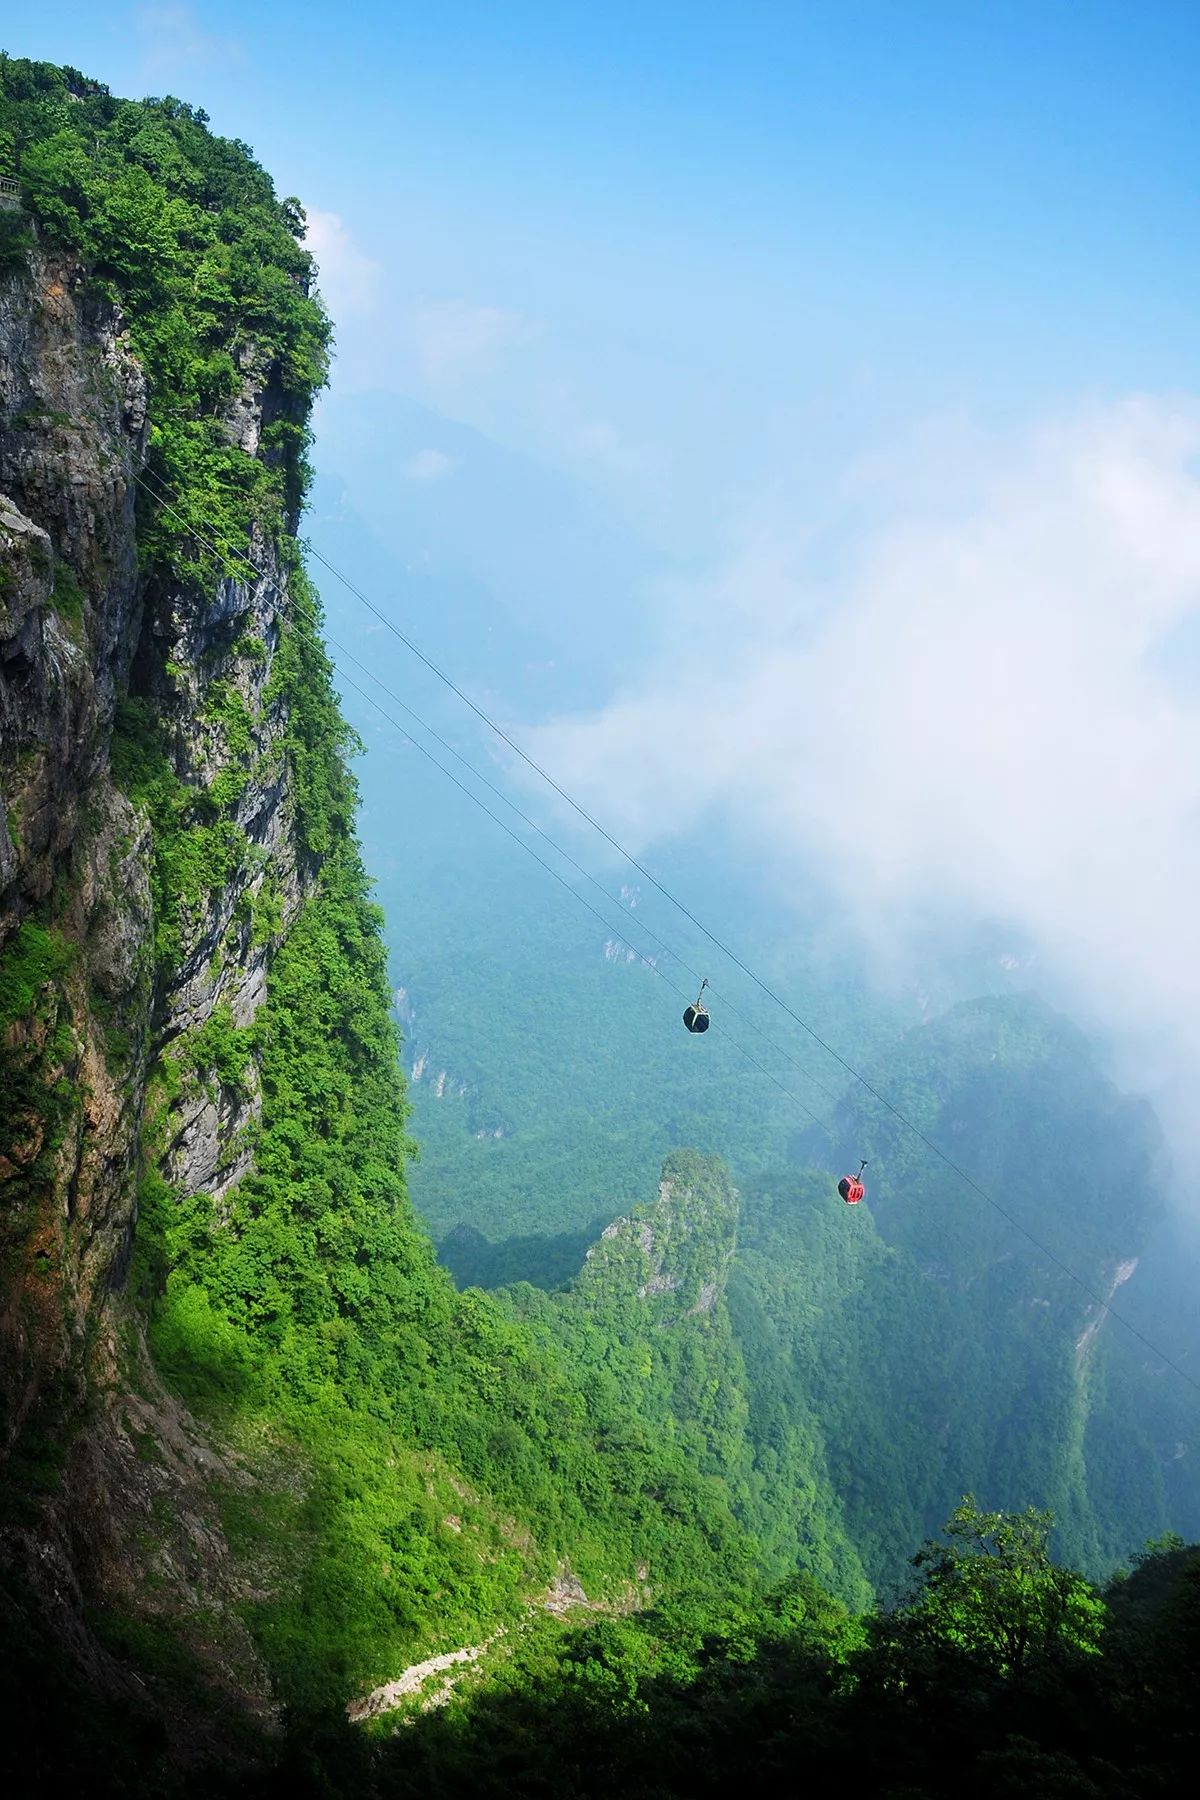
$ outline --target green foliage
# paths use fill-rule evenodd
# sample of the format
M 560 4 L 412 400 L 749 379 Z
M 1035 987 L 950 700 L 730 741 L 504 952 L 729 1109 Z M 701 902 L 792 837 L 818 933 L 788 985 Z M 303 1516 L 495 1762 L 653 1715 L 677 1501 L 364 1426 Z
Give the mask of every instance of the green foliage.
M 256 1038 L 253 1029 L 235 1027 L 230 1006 L 223 1004 L 215 1007 L 204 1022 L 191 1033 L 186 1041 L 185 1052 L 191 1067 L 203 1076 L 214 1078 L 219 1085 L 229 1089 L 244 1090 Z
M 73 950 L 59 934 L 27 918 L 0 951 L 0 1027 L 39 1011 L 45 990 L 65 973 L 73 961 Z
M 278 884 L 268 870 L 250 898 L 251 946 L 256 949 L 269 942 L 282 932 L 284 921 L 284 906 L 283 897 Z
M 83 623 L 84 595 L 77 578 L 68 564 L 61 561 L 56 565 L 52 597 L 52 604 L 66 622 L 77 626 Z
M 202 719 L 219 727 L 228 750 L 232 755 L 244 759 L 249 758 L 252 748 L 252 723 L 248 705 L 241 693 L 228 680 L 217 680 L 209 683 L 202 710 Z
M 4 281 L 26 270 L 29 252 L 33 246 L 34 238 L 28 223 L 21 213 L 8 210 L 0 210 L 0 281 Z
M 1096 1591 L 1080 1576 L 1052 1564 L 1047 1547 L 1052 1516 L 1031 1508 L 1018 1515 L 982 1512 L 968 1496 L 947 1522 L 945 1539 L 928 1542 L 913 1561 L 922 1576 L 919 1591 L 899 1616 L 907 1643 L 981 1659 L 1001 1678 L 1022 1680 L 1032 1665 L 1066 1653 L 1096 1653 L 1105 1609 Z
M 79 1104 L 79 1092 L 65 1070 L 75 1048 L 63 999 L 63 982 L 74 960 L 74 950 L 57 931 L 26 918 L 0 951 L 0 1169 L 4 1170 L 3 1208 L 0 1212 L 0 1252 L 6 1261 L 21 1250 L 36 1219 L 35 1203 L 52 1176 L 56 1151 Z
M 231 794 L 217 780 L 207 791 L 194 789 L 177 776 L 163 748 L 163 733 L 147 701 L 129 698 L 118 706 L 111 743 L 111 765 L 114 778 L 134 803 L 146 808 L 153 826 L 152 894 L 155 912 L 155 953 L 160 968 L 176 968 L 186 936 L 211 898 L 222 893 L 250 854 L 245 833 L 234 820 L 220 815 L 236 802 L 237 789 Z
M 782 1797 L 812 1791 L 848 1792 L 872 1800 L 956 1800 L 965 1792 L 984 1800 L 1162 1800 L 1194 1786 L 1200 1549 L 1158 1554 L 1130 1579 L 1146 1588 L 1127 1609 L 1124 1584 L 1113 1596 L 1098 1650 L 1051 1660 L 1020 1683 L 989 1663 L 984 1630 L 972 1688 L 931 1684 L 924 1649 L 898 1645 L 884 1682 L 875 1641 L 889 1620 L 855 1621 L 804 1575 L 764 1595 L 698 1607 L 686 1600 L 632 1616 L 523 1617 L 477 1667 L 455 1670 L 456 1684 L 429 1707 L 430 1687 L 371 1736 L 339 1719 L 291 1711 L 284 1735 L 232 1770 L 215 1761 L 169 1777 L 139 1711 L 102 1704 L 7 1616 L 0 1620 L 0 1648 L 16 1771 L 31 1791 L 78 1772 L 101 1799 L 150 1800 L 168 1792 L 182 1800 L 274 1800 L 284 1794 L 335 1800 L 489 1800 L 511 1795 L 572 1796 L 577 1800 L 711 1800 L 738 1791 Z M 184 1648 L 160 1625 L 111 1611 L 96 1621 L 107 1644 L 189 1698 L 194 1679 Z
M 858 1635 L 848 1615 L 802 1575 L 770 1594 L 751 1601 L 732 1599 L 699 1610 L 691 1604 L 669 1605 L 639 1617 L 608 1618 L 568 1628 L 549 1622 L 530 1623 L 504 1660 L 490 1667 L 481 1685 L 464 1685 L 447 1706 L 414 1718 L 403 1734 L 403 1753 L 381 1746 L 374 1768 L 381 1795 L 539 1793 L 648 1795 L 729 1791 L 762 1761 L 771 1765 L 773 1740 L 796 1729 L 831 1693 L 837 1673 Z
M 0 64 L 0 127 L 11 147 L 29 212 L 48 242 L 66 247 L 84 259 L 96 287 L 120 301 L 150 384 L 154 470 L 174 490 L 176 517 L 160 512 L 144 520 L 143 554 L 200 579 L 213 575 L 195 533 L 238 551 L 245 547 L 252 527 L 274 532 L 298 508 L 307 480 L 305 419 L 312 394 L 325 378 L 330 332 L 323 309 L 309 291 L 314 265 L 300 244 L 304 218 L 293 203 L 280 204 L 266 175 L 240 144 L 212 136 L 205 115 L 175 99 L 117 100 L 98 83 L 72 83 L 69 70 L 6 58 Z M 278 402 L 261 459 L 247 456 L 230 442 L 222 415 L 252 369 L 268 374 Z M 14 237 L 5 258 L 0 240 L 0 271 L 25 255 L 25 241 Z
M 1194 1708 L 1185 1702 L 1197 1672 L 1195 1549 L 1154 1574 L 1157 1595 L 1128 1627 L 1114 1604 L 1111 1627 L 1056 1641 L 1053 1654 L 1026 1657 L 1024 1679 L 1014 1678 L 1009 1646 L 993 1635 L 994 1596 L 977 1586 L 964 1593 L 946 1658 L 932 1674 L 928 1645 L 905 1631 L 906 1613 L 853 1620 L 804 1575 L 760 1598 L 697 1609 L 670 1605 L 636 1617 L 567 1626 L 533 1622 L 474 1679 L 463 1680 L 443 1705 L 412 1714 L 357 1759 L 333 1737 L 307 1748 L 336 1796 L 374 1791 L 384 1800 L 528 1794 L 703 1800 L 742 1790 L 780 1796 L 832 1788 L 879 1800 L 952 1800 L 964 1793 L 999 1800 L 1030 1794 L 1061 1800 L 1144 1800 L 1189 1789 L 1197 1738 Z M 1045 1563 L 1036 1548 L 1040 1528 L 1019 1516 L 969 1519 L 965 1511 L 946 1536 L 968 1558 L 982 1545 L 1005 1546 L 1009 1577 L 1035 1566 L 1038 1581 L 1062 1591 L 1080 1579 Z M 1105 1604 L 1093 1594 L 1089 1610 L 1103 1619 Z M 957 1647 L 959 1628 L 973 1650 Z

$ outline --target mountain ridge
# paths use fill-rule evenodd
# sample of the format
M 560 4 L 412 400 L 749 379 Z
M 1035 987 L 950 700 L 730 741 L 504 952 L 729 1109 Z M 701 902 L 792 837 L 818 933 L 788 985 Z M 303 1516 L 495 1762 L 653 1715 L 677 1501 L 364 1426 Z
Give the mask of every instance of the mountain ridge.
M 309 416 L 331 343 L 297 204 L 197 110 L 173 99 L 124 102 L 70 68 L 0 58 L 0 139 L 20 178 L 20 211 L 0 216 L 0 1465 L 0 1656 L 17 1778 L 143 1797 L 217 1791 L 400 1793 L 429 1766 L 449 1793 L 495 1727 L 507 1749 L 485 1779 L 556 1783 L 539 1747 L 536 1695 L 598 1760 L 560 1752 L 578 1792 L 639 1756 L 651 1791 L 674 1791 L 651 1743 L 660 1716 L 671 1758 L 711 1702 L 742 1757 L 863 1728 L 871 1695 L 898 1737 L 916 1671 L 936 1665 L 935 1696 L 971 1689 L 1003 1738 L 1025 1702 L 984 1630 L 964 1664 L 938 1588 L 1003 1547 L 1017 1597 L 1067 1595 L 1072 1608 L 1038 1624 L 1046 1674 L 1066 1666 L 1083 1693 L 1105 1606 L 1084 1579 L 1049 1563 L 1047 1521 L 1018 1509 L 1057 1500 L 1073 1558 L 1097 1566 L 1132 1519 L 1160 1528 L 1169 1506 L 1162 1437 L 1174 1417 L 1101 1332 L 1076 1370 L 1080 1310 L 1048 1312 L 996 1235 L 978 1234 L 871 1108 L 846 1104 L 835 1123 L 873 1157 L 870 1205 L 847 1212 L 824 1169 L 758 1165 L 737 1182 L 713 1149 L 672 1148 L 655 1198 L 638 1198 L 574 1143 L 560 1217 L 600 1221 L 568 1281 L 457 1289 L 408 1195 L 409 1117 L 382 925 L 356 834 L 355 753 L 296 535 L 308 484 Z M 1044 1206 L 1063 1108 L 1090 1122 L 1070 1224 L 1097 1268 L 1135 1253 L 1154 1191 L 1152 1146 L 1083 1057 L 1051 1088 L 1053 1029 L 988 1015 L 986 1005 L 893 1051 L 901 1086 L 947 1122 L 961 1115 L 1007 1186 L 1032 1155 L 1040 1175 L 1021 1203 Z M 477 1716 L 467 1686 L 412 1738 L 411 1767 L 344 1716 L 399 1675 L 486 1643 Z M 914 1600 L 884 1615 L 872 1603 L 977 1474 L 1012 1513 L 960 1506 Z M 973 1295 L 986 1290 L 1003 1357 L 970 1326 Z M 1171 1607 L 1188 1570 L 1164 1549 Z M 568 1615 L 578 1588 L 597 1609 L 586 1629 Z M 1132 1433 L 1152 1480 L 1120 1454 Z M 1000 1034 L 1004 1069 L 979 1080 Z M 1186 1513 L 1189 1469 L 1169 1495 Z

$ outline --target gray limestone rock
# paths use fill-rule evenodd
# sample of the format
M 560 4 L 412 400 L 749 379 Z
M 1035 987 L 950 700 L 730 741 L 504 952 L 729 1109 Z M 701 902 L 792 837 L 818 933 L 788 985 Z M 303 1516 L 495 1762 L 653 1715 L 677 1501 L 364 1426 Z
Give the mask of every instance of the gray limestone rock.
M 270 541 L 254 541 L 225 575 L 190 585 L 139 559 L 136 504 L 147 452 L 147 386 L 117 308 L 97 297 L 70 257 L 35 250 L 28 277 L 0 279 L 0 954 L 25 922 L 52 935 L 64 962 L 28 1017 L 0 1024 L 0 1055 L 15 1056 L 31 1099 L 0 1124 L 0 1198 L 7 1234 L 0 1303 L 0 1457 L 48 1393 L 61 1404 L 125 1392 L 118 1359 L 132 1354 L 151 1381 L 123 1293 L 136 1237 L 139 1185 L 153 1162 L 181 1201 L 204 1192 L 223 1220 L 238 1180 L 251 1166 L 261 1084 L 253 1057 L 234 1092 L 188 1058 L 188 1039 L 225 1007 L 235 1027 L 250 1026 L 265 1000 L 271 960 L 316 875 L 298 840 L 285 748 L 286 701 L 267 699 L 289 590 Z M 151 1481 L 124 1426 L 125 1414 L 104 1398 L 77 1437 L 60 1496 L 0 1549 L 33 1577 L 79 1656 L 104 1659 L 82 1625 L 79 1570 L 112 1593 L 137 1577 L 129 1539 Z M 123 791 L 113 759 L 129 701 L 154 720 L 182 793 L 191 789 L 196 825 L 218 816 L 236 849 L 227 879 L 180 911 L 177 956 L 156 945 L 154 834 L 149 814 Z M 177 1578 L 223 1605 L 219 1524 L 198 1472 L 216 1465 L 196 1426 L 163 1398 L 157 1414 L 194 1453 L 160 1481 L 192 1523 L 179 1537 Z M 258 454 L 265 426 L 284 411 L 276 369 L 263 347 L 241 347 L 241 385 L 223 423 L 231 443 Z M 149 1074 L 166 1055 L 179 1078 L 150 1087 Z M 232 773 L 220 805 L 203 800 L 215 781 Z M 272 903 L 256 924 L 255 903 L 269 879 Z M 73 1521 L 90 1519 L 85 1543 Z

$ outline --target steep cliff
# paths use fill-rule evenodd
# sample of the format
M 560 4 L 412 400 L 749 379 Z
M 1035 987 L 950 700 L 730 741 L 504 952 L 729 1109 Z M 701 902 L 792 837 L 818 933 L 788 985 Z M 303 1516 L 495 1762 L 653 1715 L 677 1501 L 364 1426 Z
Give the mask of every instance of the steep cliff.
M 212 137 L 203 116 L 174 101 L 124 103 L 70 71 L 0 59 L 0 139 L 20 175 L 23 213 L 0 243 L 0 1001 L 0 1338 L 0 1653 L 7 1695 L 34 1720 L 29 1779 L 93 1758 L 86 1697 L 110 1707 L 100 1739 L 145 1715 L 158 1735 L 147 1768 L 217 1744 L 243 1756 L 245 1726 L 332 1712 L 426 1658 L 452 1655 L 574 1583 L 614 1601 L 749 1578 L 755 1552 L 732 1485 L 691 1453 L 739 1403 L 728 1381 L 705 1394 L 706 1341 L 727 1350 L 717 1288 L 730 1244 L 690 1283 L 684 1348 L 698 1416 L 669 1433 L 575 1363 L 572 1334 L 541 1335 L 480 1292 L 457 1293 L 408 1207 L 404 1094 L 380 929 L 355 836 L 351 751 L 294 534 L 304 490 L 307 409 L 323 373 L 327 335 L 295 202 L 280 201 L 243 146 Z M 670 1236 L 702 1243 L 701 1208 L 681 1202 Z
M 990 1283 L 1017 1348 L 1005 1439 L 1024 1446 L 1030 1398 L 1041 1411 L 1039 1469 L 1078 1474 L 1084 1407 L 1105 1340 L 1079 1301 L 1055 1337 L 1000 1240 L 956 1249 L 961 1291 L 951 1293 L 936 1247 L 960 1226 L 954 1192 L 925 1194 L 882 1118 L 844 1122 L 891 1174 L 873 1189 L 889 1245 L 862 1208 L 851 1229 L 826 1177 L 792 1177 L 745 1209 L 717 1159 L 680 1151 L 667 1161 L 658 1195 L 603 1228 L 562 1291 L 457 1292 L 408 1206 L 406 1108 L 382 938 L 356 839 L 352 752 L 295 535 L 305 488 L 308 411 L 329 344 L 296 202 L 280 201 L 244 146 L 213 137 L 203 116 L 176 101 L 122 102 L 70 71 L 0 59 L 0 151 L 20 177 L 21 211 L 0 216 L 0 1674 L 23 1792 L 68 1775 L 94 1792 L 177 1793 L 183 1765 L 221 1753 L 241 1771 L 276 1735 L 370 1714 L 374 1692 L 409 1691 L 415 1672 L 531 1659 L 577 1601 L 604 1612 L 577 1680 L 625 1722 L 638 1689 L 698 1650 L 723 1606 L 734 1661 L 761 1580 L 808 1571 L 765 1616 L 767 1641 L 802 1616 L 849 1630 L 811 1574 L 857 1604 L 912 1545 L 923 1510 L 969 1462 L 936 1452 L 926 1398 L 985 1364 L 992 1348 L 971 1326 L 976 1294 Z M 1115 1151 L 1137 1135 L 1107 1094 L 1089 1112 L 1105 1171 L 1092 1183 L 1089 1253 L 1111 1282 L 1137 1251 L 1143 1145 L 1125 1169 Z M 1005 1143 L 979 1038 L 957 1093 L 935 1055 L 920 1084 L 973 1130 Z M 678 1610 L 665 1640 L 613 1618 L 648 1606 Z M 1019 1116 L 1050 1134 L 1030 1076 L 1018 1092 Z M 587 1211 L 613 1217 L 601 1184 Z M 370 1791 L 353 1761 L 345 1792 Z M 945 1342 L 966 1344 L 948 1376 Z
M 563 1292 L 547 1294 L 521 1283 L 509 1291 L 508 1301 L 547 1347 L 563 1345 L 593 1410 L 623 1419 L 628 1433 L 648 1432 L 701 1478 L 750 1535 L 758 1577 L 777 1578 L 801 1565 L 847 1603 L 869 1605 L 872 1593 L 832 1483 L 823 1440 L 807 1391 L 778 1367 L 768 1376 L 761 1363 L 769 1352 L 751 1327 L 744 1293 L 739 1294 L 736 1332 L 727 1293 L 738 1246 L 740 1199 L 727 1170 L 717 1158 L 690 1151 L 676 1151 L 665 1161 L 657 1197 L 608 1224 L 590 1249 L 576 1278 Z
M 261 1110 L 262 1043 L 254 1035 L 273 954 L 318 882 L 319 861 L 306 840 L 279 666 L 287 622 L 294 451 L 276 451 L 282 505 L 250 530 L 236 576 L 171 554 L 167 536 L 154 536 L 155 491 L 175 510 L 202 498 L 152 424 L 180 395 L 149 342 L 157 306 L 134 288 L 128 314 L 120 304 L 121 282 L 71 231 L 42 217 L 35 241 L 0 279 L 0 1074 L 0 1361 L 7 1556 L 98 1672 L 106 1660 L 82 1623 L 84 1589 L 112 1600 L 143 1586 L 149 1526 L 166 1586 L 227 1615 L 214 1652 L 253 1705 L 263 1685 L 235 1611 L 227 1554 L 204 1471 L 223 1467 L 204 1434 L 161 1389 L 144 1348 L 144 1313 L 129 1288 L 136 1224 L 159 1189 L 184 1208 L 202 1194 L 216 1207 L 251 1159 L 250 1138 Z M 259 460 L 265 423 L 307 407 L 307 392 L 284 375 L 285 343 L 241 349 L 244 378 L 202 425 L 205 453 Z M 47 110 L 82 101 L 53 74 L 10 79 L 5 108 L 30 164 L 32 213 L 47 199 Z

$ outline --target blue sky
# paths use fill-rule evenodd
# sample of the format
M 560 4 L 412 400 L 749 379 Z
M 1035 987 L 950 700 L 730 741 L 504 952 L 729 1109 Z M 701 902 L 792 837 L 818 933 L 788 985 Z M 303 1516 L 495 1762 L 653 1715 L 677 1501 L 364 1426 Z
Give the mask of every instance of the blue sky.
M 999 421 L 1038 413 L 1074 396 L 1189 387 L 1194 382 L 1199 248 L 1195 93 L 1200 11 L 1186 4 L 999 4 L 483 5 L 145 4 L 114 11 L 66 1 L 8 23 L 9 50 L 73 61 L 125 93 L 172 90 L 207 107 L 217 127 L 250 142 L 285 189 L 342 224 L 335 251 L 357 265 L 359 292 L 329 280 L 341 307 L 339 389 L 390 384 L 600 484 L 665 548 L 691 543 L 745 493 L 948 407 Z M 454 303 L 462 336 L 476 308 L 474 347 L 460 345 L 462 369 L 414 367 L 412 345 L 387 330 L 387 314 Z
M 746 843 L 752 877 L 786 897 L 799 867 L 831 871 L 865 940 L 892 956 L 908 927 L 945 913 L 1010 919 L 1050 984 L 1124 1044 L 1125 1068 L 1193 1143 L 1200 1050 L 1200 606 L 1200 6 L 1154 0 L 835 4 L 377 5 L 140 4 L 123 11 L 63 0 L 0 28 L 8 51 L 72 62 L 125 94 L 173 92 L 205 107 L 217 129 L 249 141 L 284 192 L 302 197 L 338 328 L 339 358 L 318 421 L 319 498 L 345 486 L 348 511 L 321 499 L 311 532 L 338 531 L 339 555 L 372 537 L 370 584 L 396 576 L 397 602 L 438 631 L 461 615 L 468 681 L 486 681 L 490 639 L 520 638 L 524 688 L 493 666 L 491 700 L 592 806 L 652 855 L 657 834 L 726 830 Z M 702 738 L 688 708 L 706 695 Z

